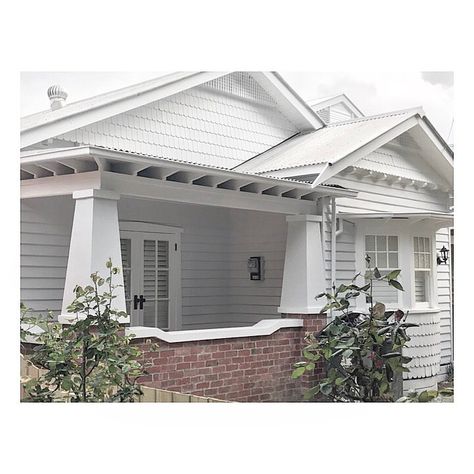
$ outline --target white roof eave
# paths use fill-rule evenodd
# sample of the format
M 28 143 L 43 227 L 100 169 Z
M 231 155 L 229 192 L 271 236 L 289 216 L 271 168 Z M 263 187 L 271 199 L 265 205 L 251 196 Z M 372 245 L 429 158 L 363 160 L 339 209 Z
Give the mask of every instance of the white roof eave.
M 52 151 L 46 150 L 21 152 L 20 164 L 39 164 L 57 160 L 64 164 L 69 159 L 82 158 L 97 159 L 105 159 L 149 166 L 175 167 L 177 171 L 188 171 L 201 173 L 205 172 L 212 175 L 228 179 L 239 179 L 267 185 L 284 186 L 312 193 L 314 192 L 323 196 L 346 197 L 355 197 L 358 193 L 352 190 L 322 186 L 314 187 L 310 184 L 296 180 L 258 175 L 196 164 L 142 155 L 125 151 L 115 150 L 89 146 L 58 149 Z

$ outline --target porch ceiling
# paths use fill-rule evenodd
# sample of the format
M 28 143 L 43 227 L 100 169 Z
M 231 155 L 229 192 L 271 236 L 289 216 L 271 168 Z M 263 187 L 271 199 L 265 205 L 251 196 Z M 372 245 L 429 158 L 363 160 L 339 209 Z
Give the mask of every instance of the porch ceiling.
M 243 172 L 239 172 L 170 160 L 97 147 L 75 147 L 59 149 L 23 152 L 20 159 L 21 178 L 24 185 L 48 181 L 52 184 L 60 177 L 71 175 L 84 175 L 89 172 L 99 172 L 104 175 L 113 175 L 127 177 L 149 178 L 140 182 L 150 184 L 160 182 L 168 187 L 173 183 L 180 183 L 182 189 L 185 184 L 187 191 L 206 188 L 214 190 L 234 191 L 238 195 L 248 198 L 272 198 L 287 201 L 315 201 L 322 196 L 355 197 L 357 192 L 323 185 L 313 188 L 310 183 L 287 179 L 259 176 Z

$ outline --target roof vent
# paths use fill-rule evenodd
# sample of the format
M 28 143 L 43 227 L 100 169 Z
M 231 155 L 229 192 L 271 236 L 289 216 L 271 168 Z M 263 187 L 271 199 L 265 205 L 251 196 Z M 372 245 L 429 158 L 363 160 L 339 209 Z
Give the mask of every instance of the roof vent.
M 65 103 L 68 94 L 58 85 L 52 85 L 47 89 L 47 94 L 50 100 L 50 104 L 51 110 L 55 110 L 61 108 Z

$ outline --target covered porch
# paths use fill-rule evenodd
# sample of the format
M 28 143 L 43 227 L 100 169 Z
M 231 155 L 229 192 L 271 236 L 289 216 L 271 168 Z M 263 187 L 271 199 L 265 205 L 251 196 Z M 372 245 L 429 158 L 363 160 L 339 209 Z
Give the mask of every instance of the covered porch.
M 153 328 L 168 332 L 203 330 L 217 328 L 250 327 L 263 320 L 280 319 L 282 314 L 316 314 L 322 307 L 315 305 L 314 296 L 326 287 L 321 239 L 322 199 L 329 196 L 354 195 L 349 191 L 321 186 L 313 189 L 310 184 L 213 169 L 124 153 L 89 149 L 33 153 L 25 160 L 23 185 L 22 194 L 28 206 L 28 198 L 34 197 L 35 212 L 41 214 L 42 201 L 49 209 L 44 215 L 69 229 L 69 242 L 64 279 L 64 289 L 59 320 L 66 321 L 71 315 L 66 312 L 75 284 L 86 284 L 93 270 L 105 274 L 105 262 L 109 258 L 124 270 L 118 277 L 115 304 L 129 315 L 123 322 L 134 328 Z M 249 260 L 258 256 L 259 271 L 249 267 Z

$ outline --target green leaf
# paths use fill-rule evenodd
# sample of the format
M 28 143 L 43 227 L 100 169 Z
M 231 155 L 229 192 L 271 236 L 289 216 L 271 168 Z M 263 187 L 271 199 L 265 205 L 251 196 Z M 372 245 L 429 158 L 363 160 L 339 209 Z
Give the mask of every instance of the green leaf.
M 334 388 L 328 383 L 323 383 L 321 384 L 320 385 L 320 390 L 324 395 L 328 395 L 332 392 L 332 388 Z
M 313 387 L 305 392 L 304 394 L 304 398 L 305 400 L 309 400 L 319 393 L 320 389 L 319 385 Z
M 307 359 L 309 360 L 316 361 L 320 359 L 320 355 L 319 354 L 315 354 L 307 350 L 304 350 L 303 352 L 303 356 Z
M 63 390 L 68 391 L 72 388 L 72 382 L 70 378 L 68 377 L 67 377 L 63 379 L 61 383 L 61 386 Z
M 396 269 L 398 270 L 394 270 L 386 275 L 385 278 L 389 279 L 387 280 L 395 279 L 397 278 L 401 271 L 402 270 Z
M 391 326 L 387 326 L 385 327 L 384 327 L 377 332 L 377 336 L 378 334 L 379 336 L 387 333 L 391 331 L 392 329 L 392 327 Z
M 345 358 L 349 358 L 353 353 L 354 352 L 350 349 L 348 349 L 344 351 L 342 355 L 344 359 Z
M 393 286 L 395 288 L 400 291 L 404 291 L 404 290 L 401 284 L 396 280 L 391 279 L 391 280 L 388 281 L 389 285 Z
M 308 371 L 309 372 L 314 370 L 315 369 L 315 365 L 312 361 L 311 363 L 308 363 L 306 367 L 306 371 Z
M 418 399 L 419 402 L 429 402 L 435 398 L 436 398 L 437 394 L 437 392 L 435 391 L 424 391 L 419 394 Z
M 292 378 L 299 378 L 305 371 L 306 370 L 304 366 L 300 367 L 295 368 L 292 374 Z

